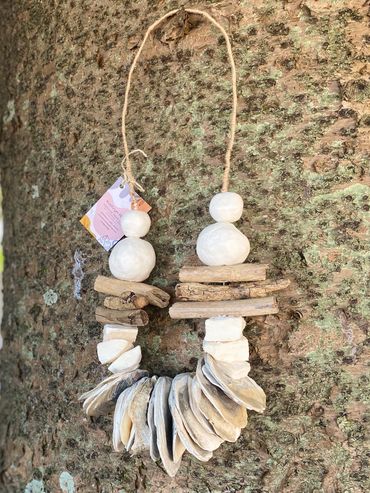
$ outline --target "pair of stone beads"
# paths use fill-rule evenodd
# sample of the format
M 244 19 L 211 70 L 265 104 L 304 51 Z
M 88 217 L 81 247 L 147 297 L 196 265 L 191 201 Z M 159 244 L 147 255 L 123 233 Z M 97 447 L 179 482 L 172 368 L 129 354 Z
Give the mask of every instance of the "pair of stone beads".
M 209 210 L 211 217 L 217 222 L 204 228 L 198 237 L 196 249 L 199 259 L 205 264 L 211 266 L 235 265 L 243 263 L 249 254 L 250 246 L 248 238 L 235 227 L 232 223 L 239 220 L 243 211 L 243 200 L 239 194 L 232 192 L 222 192 L 215 195 L 210 202 Z M 109 262 L 110 271 L 114 277 L 123 280 L 141 282 L 148 278 L 155 265 L 156 259 L 155 252 L 151 244 L 147 241 L 142 239 L 149 231 L 151 223 L 150 217 L 146 212 L 135 210 L 128 210 L 121 218 L 121 224 L 122 232 L 126 237 L 115 245 L 110 255 Z
M 248 238 L 231 223 L 239 220 L 243 212 L 243 199 L 239 194 L 232 192 L 222 192 L 215 195 L 210 202 L 209 210 L 211 217 L 217 222 L 204 228 L 198 236 L 196 248 L 197 254 L 200 260 L 205 264 L 209 266 L 223 266 L 241 264 L 246 260 L 250 251 L 250 246 Z
M 124 213 L 120 220 L 121 227 L 125 238 L 119 241 L 113 248 L 109 258 L 109 267 L 113 276 L 119 279 L 129 281 L 141 282 L 148 278 L 156 263 L 156 256 L 153 246 L 147 241 L 142 239 L 149 231 L 151 225 L 151 221 L 149 216 L 146 212 L 132 209 Z

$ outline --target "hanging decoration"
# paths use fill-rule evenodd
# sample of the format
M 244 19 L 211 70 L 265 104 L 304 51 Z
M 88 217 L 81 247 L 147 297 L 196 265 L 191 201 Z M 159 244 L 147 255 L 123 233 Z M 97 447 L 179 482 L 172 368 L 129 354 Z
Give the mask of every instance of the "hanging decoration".
M 270 281 L 266 279 L 267 264 L 245 263 L 250 250 L 249 239 L 234 225 L 243 214 L 243 199 L 239 194 L 229 191 L 229 178 L 236 125 L 237 103 L 236 70 L 229 37 L 223 27 L 208 13 L 194 9 L 182 9 L 187 13 L 203 16 L 220 30 L 225 40 L 231 69 L 232 95 L 232 107 L 229 138 L 226 151 L 222 189 L 210 200 L 209 213 L 214 221 L 200 232 L 196 244 L 196 254 L 203 265 L 185 266 L 179 272 L 180 283 L 175 288 L 176 301 L 168 310 L 172 319 L 205 319 L 205 334 L 202 354 L 194 373 L 181 373 L 174 378 L 151 376 L 141 367 L 141 346 L 135 344 L 139 329 L 150 321 L 144 307 L 150 304 L 162 310 L 170 304 L 170 295 L 158 287 L 144 283 L 155 266 L 156 258 L 153 246 L 144 238 L 151 227 L 151 220 L 136 192 L 139 187 L 133 174 L 130 156 L 134 151 L 129 151 L 126 134 L 126 120 L 132 76 L 146 41 L 153 30 L 165 20 L 175 15 L 180 9 L 165 14 L 148 28 L 129 71 L 122 116 L 122 132 L 125 156 L 123 167 L 123 176 L 127 183 L 132 208 L 119 218 L 123 239 L 114 243 L 109 259 L 109 267 L 113 277 L 98 276 L 93 289 L 105 295 L 104 304 L 96 309 L 96 320 L 103 324 L 103 339 L 97 346 L 97 353 L 100 363 L 107 366 L 110 375 L 94 388 L 81 396 L 84 410 L 88 416 L 97 416 L 114 407 L 112 447 L 117 453 L 126 450 L 133 454 L 148 450 L 152 459 L 161 462 L 168 475 L 174 476 L 178 470 L 185 450 L 201 461 L 211 460 L 214 451 L 225 441 L 236 442 L 247 422 L 247 411 L 263 412 L 266 405 L 265 391 L 249 376 L 250 368 L 248 339 L 242 334 L 246 325 L 245 318 L 278 313 L 278 307 L 273 293 L 288 286 L 289 280 Z

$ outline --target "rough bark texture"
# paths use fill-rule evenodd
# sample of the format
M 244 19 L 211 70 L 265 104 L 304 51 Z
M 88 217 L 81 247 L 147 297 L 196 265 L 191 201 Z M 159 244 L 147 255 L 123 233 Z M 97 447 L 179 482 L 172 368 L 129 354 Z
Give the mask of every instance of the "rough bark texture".
M 93 319 L 99 295 L 93 291 L 93 281 L 98 273 L 107 275 L 107 254 L 82 228 L 78 220 L 118 175 L 121 157 L 120 114 L 125 81 L 134 50 L 148 23 L 181 2 L 82 0 L 2 1 L 0 49 L 6 64 L 1 76 L 0 98 L 3 121 L 1 157 L 5 226 L 5 309 L 3 327 L 5 346 L 1 353 L 1 491 L 154 492 L 369 492 L 365 433 L 368 422 L 368 348 L 366 344 L 370 309 L 367 295 L 369 222 L 369 87 L 365 54 L 370 40 L 367 25 L 368 3 L 363 0 L 321 0 L 205 2 L 195 5 L 215 13 L 231 34 L 238 69 L 239 117 L 231 187 L 246 199 L 241 229 L 251 239 L 250 261 L 270 264 L 269 278 L 290 277 L 293 285 L 280 296 L 280 314 L 248 322 L 246 333 L 252 348 L 252 375 L 268 393 L 268 407 L 265 415 L 250 414 L 249 425 L 236 444 L 224 444 L 209 463 L 201 464 L 187 454 L 177 477 L 171 480 L 145 455 L 133 458 L 111 452 L 112 417 L 86 419 L 76 397 L 101 380 L 107 371 L 98 363 L 95 350 L 102 328 Z M 143 148 L 151 158 L 147 161 L 135 156 L 139 180 L 146 189 L 145 198 L 153 207 L 150 239 L 159 259 L 151 282 L 173 290 L 179 269 L 193 252 L 196 235 L 211 220 L 206 210 L 211 196 L 219 187 L 230 107 L 229 71 L 222 37 L 200 19 L 179 17 L 165 24 L 148 46 L 134 84 L 129 121 L 130 146 Z M 185 370 L 194 370 L 203 334 L 202 322 L 169 320 L 167 309 L 150 308 L 151 323 L 138 334 L 144 351 L 144 367 L 159 374 L 172 375 Z M 83 272 L 81 293 L 77 281 Z

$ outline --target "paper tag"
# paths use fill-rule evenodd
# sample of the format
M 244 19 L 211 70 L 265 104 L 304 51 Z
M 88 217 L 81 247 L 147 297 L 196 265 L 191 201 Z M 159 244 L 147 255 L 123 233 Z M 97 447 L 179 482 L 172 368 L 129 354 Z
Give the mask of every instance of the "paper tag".
M 119 177 L 116 181 L 104 194 L 90 210 L 82 217 L 80 221 L 85 228 L 89 231 L 104 248 L 108 252 L 123 236 L 120 224 L 120 218 L 125 212 L 131 209 L 131 197 L 129 191 L 129 187 L 127 183 L 123 184 L 123 178 Z M 140 196 L 136 194 L 137 200 L 137 209 L 146 212 L 150 211 L 151 206 L 144 201 Z

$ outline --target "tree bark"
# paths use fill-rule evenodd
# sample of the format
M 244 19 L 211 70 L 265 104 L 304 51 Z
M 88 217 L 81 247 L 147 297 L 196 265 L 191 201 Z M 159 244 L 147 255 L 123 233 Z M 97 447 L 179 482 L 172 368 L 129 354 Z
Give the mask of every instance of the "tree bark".
M 76 399 L 108 374 L 96 358 L 96 346 L 103 334 L 94 314 L 100 295 L 93 290 L 96 275 L 109 276 L 107 253 L 80 225 L 79 220 L 120 174 L 123 155 L 119 124 L 128 70 L 146 27 L 161 15 L 185 2 L 145 2 L 141 0 L 32 1 L 2 0 L 0 22 L 1 51 L 0 98 L 1 130 L 0 156 L 5 230 L 4 315 L 2 325 L 0 424 L 0 490 L 6 492 L 130 493 L 135 492 L 212 492 L 295 493 L 369 491 L 365 432 L 367 425 L 365 393 L 368 377 L 369 347 L 366 343 L 370 314 L 367 297 L 369 212 L 369 85 L 366 71 L 367 1 L 246 2 L 207 1 L 197 5 L 214 15 L 230 34 L 238 72 L 238 123 L 230 187 L 244 198 L 245 212 L 236 226 L 251 240 L 250 263 L 268 264 L 270 279 L 289 278 L 292 285 L 279 295 L 279 313 L 247 321 L 252 376 L 267 393 L 267 411 L 263 414 L 249 413 L 248 425 L 236 443 L 224 443 L 207 464 L 185 455 L 178 475 L 172 480 L 146 454 L 136 457 L 111 452 L 112 416 L 87 419 Z M 143 148 L 149 159 L 133 154 L 133 165 L 151 211 L 152 226 L 147 238 L 156 250 L 157 266 L 148 282 L 173 294 L 179 271 L 193 253 L 198 233 L 212 221 L 208 212 L 209 200 L 220 188 L 231 105 L 230 73 L 223 38 L 202 19 L 182 14 L 162 24 L 148 42 L 134 77 L 127 121 L 130 148 Z M 167 308 L 149 307 L 149 324 L 139 330 L 138 341 L 143 351 L 142 367 L 152 374 L 170 375 L 195 370 L 204 334 L 203 322 L 192 320 L 171 321 Z

